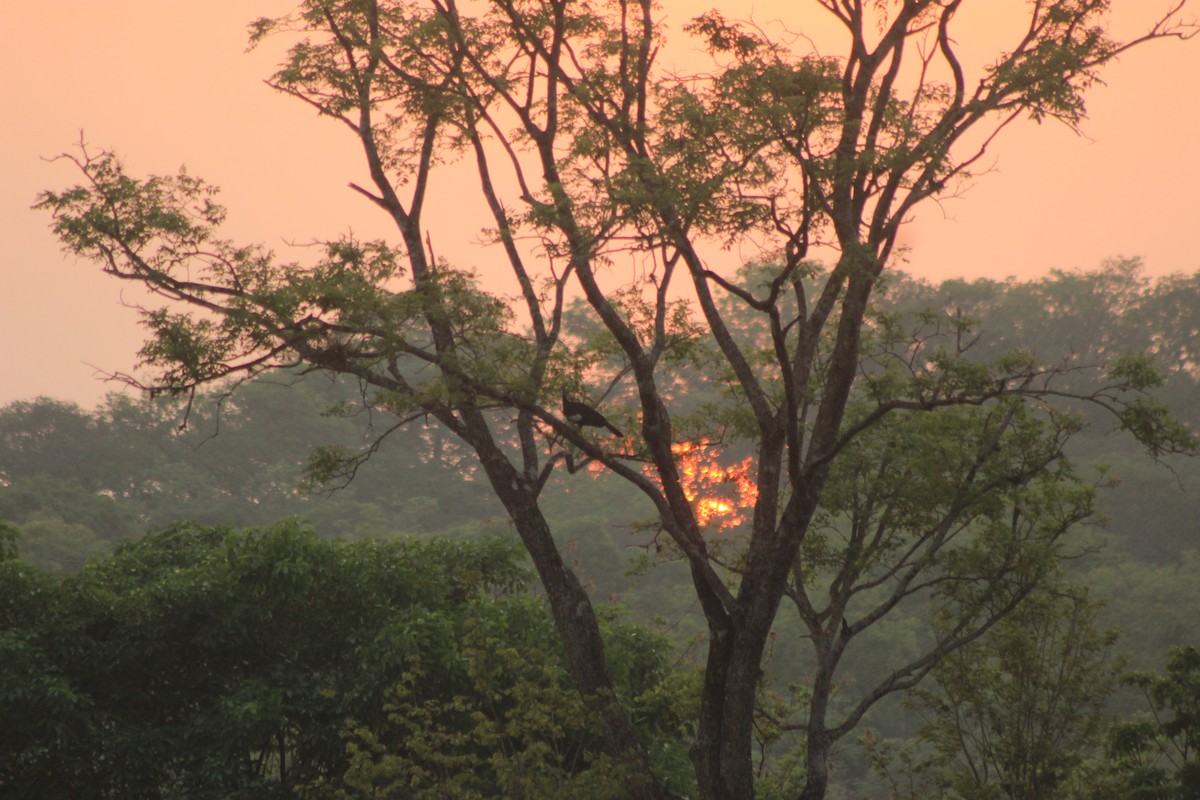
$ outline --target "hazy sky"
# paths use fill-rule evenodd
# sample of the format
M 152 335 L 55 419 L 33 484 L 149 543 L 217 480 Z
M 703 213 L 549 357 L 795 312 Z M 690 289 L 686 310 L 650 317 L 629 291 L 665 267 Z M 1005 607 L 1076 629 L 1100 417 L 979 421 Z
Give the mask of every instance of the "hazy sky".
M 96 380 L 96 369 L 130 371 L 143 336 L 133 312 L 121 304 L 133 289 L 103 276 L 96 267 L 62 256 L 47 227 L 48 215 L 28 209 L 40 189 L 64 187 L 77 179 L 70 168 L 41 160 L 72 147 L 82 129 L 89 144 L 117 149 L 135 174 L 173 172 L 181 165 L 219 186 L 231 216 L 226 236 L 279 248 L 352 230 L 365 236 L 386 234 L 375 210 L 345 186 L 349 180 L 365 182 L 351 138 L 338 126 L 261 84 L 282 53 L 270 43 L 247 55 L 245 25 L 255 17 L 282 14 L 294 5 L 285 0 L 50 0 L 41 3 L 3 2 L 0 18 L 6 41 L 0 51 L 0 226 L 0 404 L 44 394 L 91 405 L 110 387 Z M 1142 256 L 1152 274 L 1200 269 L 1198 246 L 1200 170 L 1200 40 L 1151 43 L 1122 57 L 1090 95 L 1084 139 L 1058 124 L 1011 127 L 992 154 L 993 171 L 979 179 L 963 198 L 926 208 L 901 237 L 909 249 L 907 270 L 926 277 L 1034 277 L 1054 268 L 1094 267 L 1109 256 Z M 767 25 L 777 19 L 807 34 L 817 24 L 815 4 L 793 0 L 690 3 L 674 0 L 664 13 L 676 40 L 685 19 L 711 6 Z M 956 39 L 991 59 L 1028 4 L 1014 0 L 970 0 Z M 1129 35 L 1171 3 L 1157 0 L 1116 0 L 1115 31 Z

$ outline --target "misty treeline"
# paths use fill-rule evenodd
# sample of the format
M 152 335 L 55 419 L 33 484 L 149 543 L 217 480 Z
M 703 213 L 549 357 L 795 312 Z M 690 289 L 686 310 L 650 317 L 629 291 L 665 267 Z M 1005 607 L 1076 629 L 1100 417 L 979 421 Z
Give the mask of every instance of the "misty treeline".
M 0 625 L 0 786 L 15 797 L 376 797 L 400 790 L 409 797 L 622 797 L 620 766 L 612 763 L 575 691 L 551 622 L 500 508 L 459 445 L 433 425 L 415 425 L 389 432 L 357 384 L 292 370 L 188 399 L 113 394 L 91 411 L 44 397 L 0 409 Z M 1193 651 L 1175 647 L 1200 641 L 1195 461 L 1164 454 L 1156 461 L 1111 431 L 1112 419 L 1098 413 L 1068 442 L 1075 469 L 1097 488 L 1098 513 L 1074 537 L 1069 559 L 987 635 L 949 657 L 916 689 L 872 708 L 834 763 L 830 797 L 1130 797 L 1186 797 L 1194 784 L 1193 722 L 1171 713 L 1199 700 L 1184 689 L 1200 669 Z M 1199 426 L 1200 274 L 1148 278 L 1134 259 L 1024 282 L 982 279 L 935 284 L 896 275 L 876 297 L 869 319 L 874 335 L 940 344 L 979 364 L 1021 351 L 1044 363 L 1070 365 L 1055 387 L 1069 393 L 1087 366 L 1127 352 L 1151 356 L 1164 379 L 1154 392 L 1189 427 Z M 669 796 L 695 796 L 686 759 L 699 684 L 703 621 L 685 598 L 686 573 L 656 535 L 646 499 L 600 469 L 559 475 L 548 511 L 560 543 L 595 597 L 620 606 L 601 613 L 622 703 L 630 709 Z M 794 622 L 781 617 L 759 691 L 756 737 L 762 797 L 788 797 L 802 781 L 802 737 L 787 720 L 803 702 L 812 665 Z M 930 609 L 912 603 L 848 655 L 838 683 L 852 688 L 919 647 Z M 671 402 L 700 416 L 719 387 L 704 371 L 680 371 Z M 351 474 L 329 474 L 321 461 L 329 448 L 370 454 Z M 746 453 L 712 443 L 710 463 L 731 475 Z M 762 336 L 752 316 L 732 314 L 738 336 Z M 712 529 L 713 546 L 737 541 L 738 524 Z M 887 359 L 872 361 L 868 347 L 864 375 L 885 375 Z M 953 420 L 927 435 L 953 439 Z

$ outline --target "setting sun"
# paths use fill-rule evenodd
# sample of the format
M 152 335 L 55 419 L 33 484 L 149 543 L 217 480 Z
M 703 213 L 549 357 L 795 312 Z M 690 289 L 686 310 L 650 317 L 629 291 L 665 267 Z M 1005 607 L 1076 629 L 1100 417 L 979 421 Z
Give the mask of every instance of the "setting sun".
M 684 478 L 684 492 L 692 505 L 699 525 L 723 531 L 737 527 L 745 521 L 749 509 L 753 507 L 757 494 L 752 476 L 753 458 L 748 456 L 740 461 L 727 466 L 721 463 L 722 449 L 706 438 L 695 441 L 679 442 L 672 446 Z

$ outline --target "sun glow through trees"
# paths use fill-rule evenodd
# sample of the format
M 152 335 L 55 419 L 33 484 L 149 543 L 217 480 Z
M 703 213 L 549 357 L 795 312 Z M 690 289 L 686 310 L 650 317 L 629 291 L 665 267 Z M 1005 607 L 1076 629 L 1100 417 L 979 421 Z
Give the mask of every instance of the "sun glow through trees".
M 692 506 L 700 525 L 717 531 L 723 531 L 735 528 L 744 522 L 757 497 L 756 487 L 751 475 L 754 459 L 750 456 L 729 466 L 720 464 L 722 449 L 706 438 L 693 441 L 676 443 L 672 447 L 683 475 L 684 492 Z

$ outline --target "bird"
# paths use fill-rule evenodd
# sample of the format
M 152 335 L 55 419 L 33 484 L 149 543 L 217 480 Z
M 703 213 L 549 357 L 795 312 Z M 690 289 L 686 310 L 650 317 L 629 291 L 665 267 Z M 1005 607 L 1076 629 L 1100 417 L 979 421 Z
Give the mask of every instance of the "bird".
M 621 437 L 625 435 L 611 423 L 597 410 L 583 403 L 569 400 L 563 392 L 562 399 L 562 408 L 565 418 L 572 423 L 580 427 L 589 426 L 606 428 L 616 435 Z

